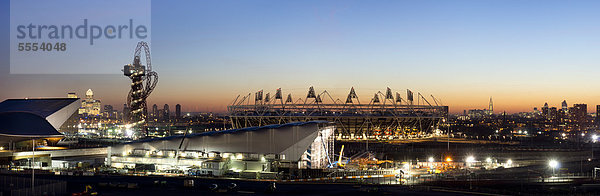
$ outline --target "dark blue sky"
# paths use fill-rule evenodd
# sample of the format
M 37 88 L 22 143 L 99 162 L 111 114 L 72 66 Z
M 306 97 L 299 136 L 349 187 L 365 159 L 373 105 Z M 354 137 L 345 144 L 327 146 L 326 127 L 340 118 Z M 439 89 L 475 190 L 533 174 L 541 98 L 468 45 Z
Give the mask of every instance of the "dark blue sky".
M 363 100 L 368 100 L 376 91 L 383 91 L 389 86 L 395 91 L 404 92 L 407 88 L 438 97 L 455 112 L 468 108 L 486 108 L 490 96 L 494 97 L 497 111 L 506 110 L 510 112 L 525 111 L 547 102 L 551 105 L 558 105 L 565 98 L 569 104 L 577 103 L 600 104 L 600 93 L 596 91 L 600 67 L 600 1 L 515 1 L 503 0 L 439 1 L 152 1 L 152 38 L 151 47 L 154 66 L 160 76 L 159 85 L 149 101 L 160 105 L 181 103 L 186 111 L 222 111 L 239 94 L 245 94 L 262 89 L 273 92 L 280 87 L 300 98 L 312 84 L 318 91 L 327 90 L 342 99 L 353 85 Z M 82 96 L 89 87 L 107 104 L 120 105 L 124 104 L 128 87 L 128 79 L 120 75 L 8 75 L 9 1 L 1 1 L 0 18 L 0 50 L 0 98 L 64 96 L 68 91 L 75 91 Z

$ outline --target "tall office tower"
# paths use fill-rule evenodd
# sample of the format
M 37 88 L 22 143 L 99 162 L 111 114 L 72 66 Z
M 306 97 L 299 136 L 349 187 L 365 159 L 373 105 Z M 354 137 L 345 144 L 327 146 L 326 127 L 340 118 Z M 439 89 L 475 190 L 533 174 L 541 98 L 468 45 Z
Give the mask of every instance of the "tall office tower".
M 89 88 L 86 92 L 86 100 L 90 102 L 93 100 L 93 91 L 90 89 Z
M 100 115 L 101 113 L 101 101 L 99 100 L 94 100 L 94 102 L 92 102 L 91 112 L 90 110 L 89 114 L 94 115 Z
M 157 118 L 159 116 L 158 113 L 158 108 L 156 104 L 154 104 L 152 108 L 152 112 L 151 115 L 155 118 Z
M 91 89 L 89 89 L 86 93 L 86 98 L 81 100 L 81 106 L 79 110 L 79 114 L 90 114 L 88 113 L 89 109 L 88 111 L 89 108 L 87 107 L 88 97 L 87 95 Z M 91 93 L 92 95 L 93 97 L 93 92 Z
M 86 92 L 86 96 L 84 100 L 82 100 L 80 109 L 79 110 L 79 114 L 94 115 L 100 115 L 101 109 L 101 102 L 100 100 L 96 100 L 93 98 L 94 92 L 90 89 L 89 88 Z M 74 96 L 72 95 L 67 95 L 70 96 Z
M 127 104 L 126 102 L 123 107 L 123 121 L 126 123 L 129 118 L 129 115 L 130 109 Z
M 112 105 L 104 105 L 104 111 L 102 112 L 104 117 L 112 119 L 112 118 L 116 118 L 116 113 Z
M 600 105 L 596 105 L 596 117 L 595 119 L 596 125 L 600 127 Z
M 587 128 L 587 104 L 574 104 L 574 105 L 572 108 L 573 111 L 570 112 L 571 114 L 572 119 L 576 126 L 576 130 L 583 130 Z
M 561 110 L 561 114 L 564 119 L 564 120 L 568 120 L 565 118 L 568 118 L 569 114 L 568 106 L 566 100 L 562 100 L 564 101 L 561 104 L 562 109 Z
M 114 109 L 112 105 L 104 105 L 104 112 L 112 112 Z
M 158 117 L 157 115 L 156 119 L 161 120 L 161 121 L 165 119 L 165 114 L 164 116 L 165 112 L 164 114 L 164 109 L 159 109 L 158 112 Z
M 548 105 L 547 101 L 542 108 L 542 116 L 547 119 L 549 119 Z
M 178 104 L 176 106 L 176 119 L 182 118 L 181 117 L 181 106 L 182 105 Z
M 494 112 L 493 108 L 493 104 L 492 97 L 490 97 L 489 106 L 488 111 L 488 115 L 493 115 L 493 110 Z
M 558 109 L 556 107 L 552 107 L 548 109 L 548 120 L 555 121 L 558 119 Z
M 169 119 L 169 113 L 170 115 L 169 106 L 168 104 L 165 104 L 163 110 L 164 114 L 162 115 L 164 115 L 164 119 Z

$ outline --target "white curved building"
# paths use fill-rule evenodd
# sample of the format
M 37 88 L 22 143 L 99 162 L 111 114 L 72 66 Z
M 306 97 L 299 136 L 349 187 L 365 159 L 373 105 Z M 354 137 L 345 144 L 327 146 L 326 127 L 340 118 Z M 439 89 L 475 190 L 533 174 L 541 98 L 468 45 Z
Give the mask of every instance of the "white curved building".
M 62 133 L 67 132 L 74 132 L 73 127 L 73 123 L 68 123 L 69 120 L 76 122 L 77 116 L 76 112 L 80 103 L 78 98 L 35 98 L 31 99 L 10 99 L 0 102 L 0 146 L 8 150 L 13 143 L 26 140 L 46 138 L 59 138 L 64 137 Z
M 126 144 L 112 146 L 109 151 L 108 164 L 118 168 L 138 168 L 142 166 L 151 170 L 169 170 L 173 169 L 186 170 L 190 168 L 211 169 L 212 174 L 231 172 L 272 172 L 274 168 L 283 166 L 296 168 L 324 168 L 328 166 L 333 158 L 334 127 L 332 123 L 324 121 L 311 121 L 309 122 L 301 122 L 219 131 L 134 141 Z

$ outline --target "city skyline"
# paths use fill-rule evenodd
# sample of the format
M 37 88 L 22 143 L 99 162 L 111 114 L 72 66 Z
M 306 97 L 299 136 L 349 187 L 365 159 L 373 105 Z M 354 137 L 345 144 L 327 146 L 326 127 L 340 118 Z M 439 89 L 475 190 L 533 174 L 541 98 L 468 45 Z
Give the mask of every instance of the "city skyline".
M 492 97 L 490 97 L 487 108 L 483 107 L 479 107 L 475 106 L 471 108 L 466 108 L 461 111 L 452 111 L 451 109 L 451 114 L 460 115 L 467 111 L 472 110 L 484 110 L 489 111 L 491 107 L 494 114 L 501 114 L 505 112 L 512 114 L 522 112 L 534 112 L 536 108 L 540 112 L 546 103 L 549 108 L 556 107 L 554 108 L 563 109 L 573 107 L 578 104 L 583 104 L 588 105 L 587 110 L 588 113 L 596 113 L 596 108 L 590 106 L 600 106 L 600 105 L 591 105 L 587 103 L 571 103 L 566 100 L 562 100 L 559 104 L 544 102 L 544 104 L 539 104 L 530 108 L 529 110 L 512 112 L 495 110 L 493 108 L 497 107 L 492 101 Z M 181 107 L 181 104 L 177 103 L 170 103 L 148 102 L 148 111 L 150 116 L 153 111 L 153 106 L 164 105 L 162 104 L 177 106 Z M 180 111 L 182 112 L 210 112 L 223 113 L 222 111 L 198 110 L 182 107 L 186 109 Z M 108 104 L 102 104 L 102 109 L 105 106 L 111 106 L 115 108 L 119 111 L 122 111 L 122 108 L 119 108 L 120 105 Z M 79 94 L 76 92 L 68 92 L 66 97 L 70 97 L 73 95 L 80 98 L 84 99 L 86 97 L 79 97 Z M 275 92 L 270 92 L 273 97 L 275 94 Z M 27 97 L 30 98 L 43 98 L 41 97 Z M 171 117 L 175 115 L 175 113 L 171 113 Z M 304 97 L 294 97 L 294 99 L 300 98 Z M 87 93 L 91 88 L 85 91 Z M 403 95 L 402 100 L 406 97 Z M 254 103 L 254 101 L 250 101 L 250 103 Z M 103 99 L 97 99 L 100 101 Z M 336 92 L 332 94 L 337 94 Z M 198 106 L 195 108 L 199 108 Z
M 313 0 L 291 1 L 260 0 L 242 1 L 196 0 L 159 1 L 155 0 L 7 0 L 0 3 L 0 32 L 0 195 L 210 195 L 219 194 L 298 195 L 347 194 L 408 195 L 479 195 L 488 194 L 584 195 L 597 194 L 600 186 L 600 92 L 596 91 L 600 70 L 600 0 L 520 0 L 378 0 Z
M 274 93 L 277 88 L 297 96 L 304 96 L 309 86 L 314 86 L 317 91 L 326 89 L 337 98 L 344 98 L 352 86 L 362 100 L 369 100 L 376 91 L 384 91 L 387 86 L 400 93 L 408 89 L 438 98 L 455 114 L 469 109 L 486 108 L 489 97 L 494 97 L 494 108 L 496 113 L 504 111 L 510 113 L 530 111 L 546 102 L 558 107 L 564 99 L 570 104 L 583 103 L 593 106 L 600 104 L 600 94 L 590 90 L 600 81 L 594 74 L 600 70 L 598 63 L 600 22 L 594 19 L 600 15 L 595 9 L 600 2 L 590 1 L 567 2 L 557 1 L 514 1 L 390 2 L 386 4 L 371 4 L 359 1 L 327 2 L 314 5 L 309 2 L 244 2 L 232 4 L 226 2 L 192 1 L 171 5 L 154 0 L 152 8 L 152 39 L 150 43 L 154 67 L 161 77 L 154 93 L 148 98 L 148 103 L 181 104 L 185 110 L 223 112 L 235 97 L 262 90 Z M 90 87 L 104 103 L 118 107 L 125 103 L 130 81 L 124 75 L 17 75 L 9 73 L 8 48 L 9 29 L 0 29 L 0 60 L 0 99 L 31 97 L 64 97 L 66 93 L 76 91 L 80 96 Z M 2 2 L 0 7 L 5 11 L 0 14 L 0 24 L 9 26 L 9 2 Z M 108 65 L 118 71 L 132 59 L 126 58 L 118 65 Z M 588 107 L 590 113 L 595 107 Z

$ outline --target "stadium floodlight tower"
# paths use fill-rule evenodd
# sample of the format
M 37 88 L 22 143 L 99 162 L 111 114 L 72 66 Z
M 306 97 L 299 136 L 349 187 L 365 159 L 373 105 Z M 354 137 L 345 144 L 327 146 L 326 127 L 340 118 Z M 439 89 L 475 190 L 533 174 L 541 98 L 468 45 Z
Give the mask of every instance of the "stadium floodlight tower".
M 133 63 L 125 65 L 123 71 L 125 76 L 129 77 L 132 81 L 130 90 L 127 99 L 127 105 L 129 108 L 129 113 L 125 123 L 127 123 L 126 128 L 132 131 L 126 131 L 126 136 L 138 138 L 146 136 L 146 128 L 147 106 L 146 99 L 154 89 L 158 82 L 158 74 L 152 70 L 150 55 L 150 51 L 147 43 L 142 41 L 138 43 L 134 53 Z M 143 66 L 141 62 L 141 50 L 144 49 L 146 61 L 146 66 Z

